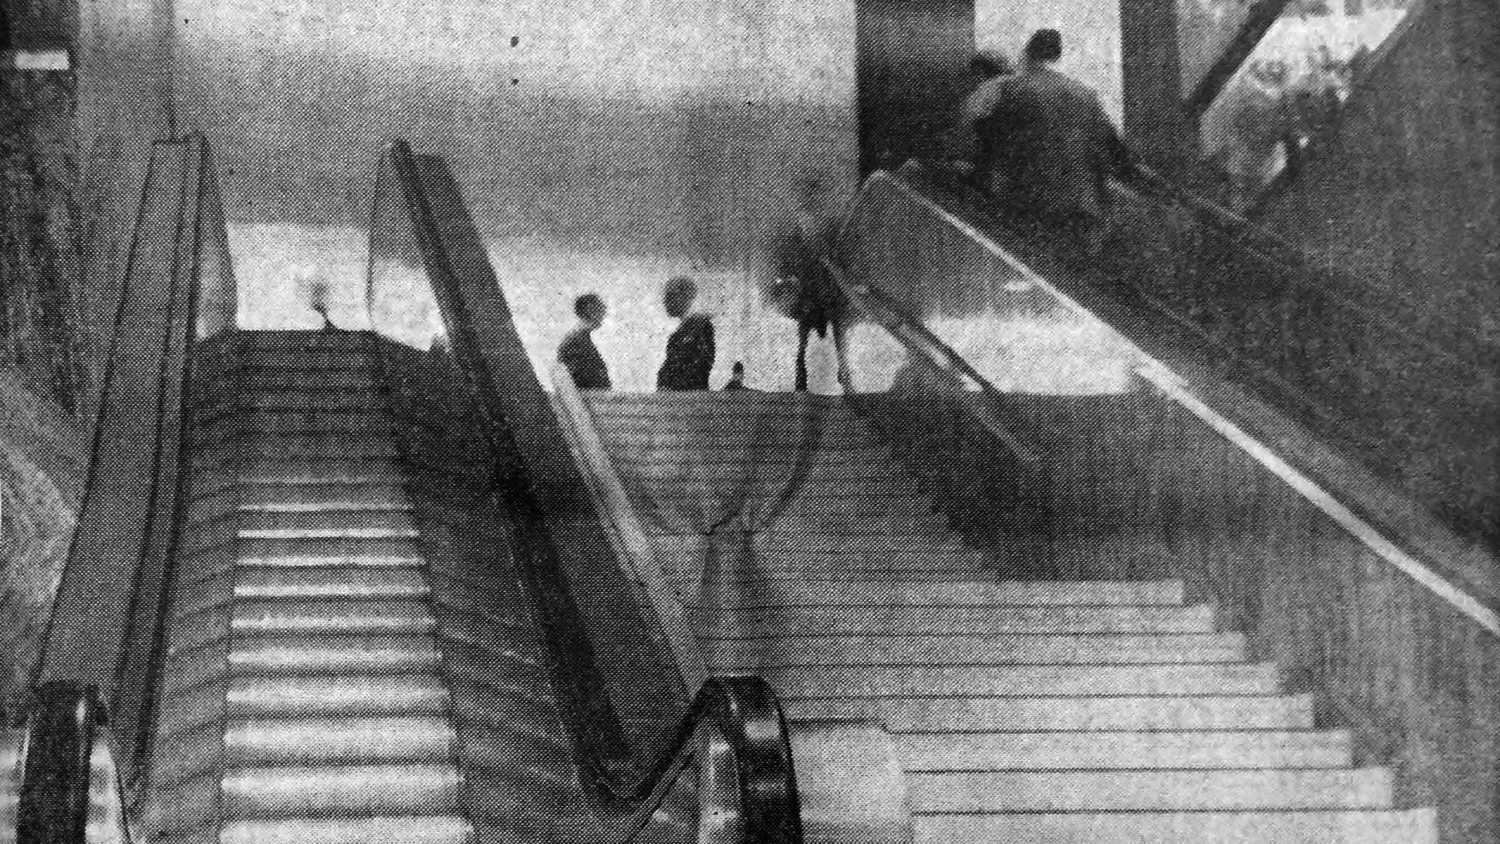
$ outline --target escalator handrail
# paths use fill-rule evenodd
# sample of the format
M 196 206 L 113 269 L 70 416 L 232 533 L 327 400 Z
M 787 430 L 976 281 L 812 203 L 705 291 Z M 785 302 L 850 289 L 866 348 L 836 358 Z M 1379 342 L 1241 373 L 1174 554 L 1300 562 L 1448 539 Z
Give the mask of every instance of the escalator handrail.
M 165 581 L 182 501 L 183 406 L 178 400 L 186 396 L 190 368 L 188 357 L 195 329 L 197 251 L 202 191 L 211 174 L 206 142 L 198 135 L 155 142 L 123 272 L 94 427 L 91 434 L 87 477 L 67 560 L 44 630 L 41 654 L 30 681 L 37 691 L 58 685 L 95 689 L 101 711 L 108 710 L 123 752 L 115 759 L 131 774 L 144 750 L 165 594 Z M 106 414 L 122 416 L 150 412 L 149 481 L 138 502 L 147 522 L 136 548 L 100 550 L 109 544 L 95 537 L 90 545 L 81 539 L 101 512 L 118 513 L 122 502 L 104 499 L 99 480 L 111 461 L 128 452 L 104 437 Z M 123 323 L 133 297 L 142 295 L 140 277 L 148 192 L 157 168 L 157 151 L 176 149 L 182 157 L 181 182 L 169 185 L 176 191 L 168 285 L 154 294 L 167 297 L 159 330 L 147 336 L 128 335 Z M 117 364 L 127 343 L 160 351 L 152 406 L 143 406 L 119 394 L 122 380 Z M 119 579 L 123 593 L 111 596 L 125 606 L 120 625 L 105 625 L 87 612 L 95 580 L 106 575 Z
M 32 692 L 28 707 L 23 750 L 23 771 L 18 791 L 15 838 L 18 844 L 84 844 L 88 838 L 93 780 L 93 761 L 95 745 L 110 742 L 105 705 L 97 685 L 63 681 L 44 683 Z M 118 808 L 123 806 L 123 791 L 117 775 L 108 784 L 108 798 Z M 131 840 L 128 825 L 121 823 L 117 830 L 125 844 Z
M 991 403 L 961 402 L 965 410 L 1023 464 L 1034 465 L 1040 462 L 1038 450 L 1021 435 L 1010 430 L 989 410 L 990 404 L 1004 400 L 1004 394 L 957 352 L 919 321 L 911 317 L 884 293 L 873 286 L 855 283 L 828 255 L 822 255 L 820 260 L 830 277 L 846 297 L 853 301 L 911 353 L 913 358 L 939 373 L 949 376 L 956 372 L 974 383 Z
M 637 776 L 622 775 L 591 747 L 581 724 L 566 724 L 575 737 L 583 781 L 601 809 L 619 823 L 617 841 L 628 841 L 645 826 L 670 792 L 690 753 L 696 750 L 690 740 L 711 730 L 726 741 L 735 775 L 737 812 L 743 821 L 741 840 L 747 844 L 796 844 L 802 840 L 800 811 L 787 724 L 774 690 L 759 676 L 708 677 L 695 693 L 673 734 L 673 741 Z M 389 157 L 408 210 L 453 354 L 470 382 L 492 393 L 499 388 L 481 351 L 474 326 L 465 307 L 444 307 L 443 303 L 464 303 L 458 274 L 450 260 L 416 166 L 416 158 L 407 142 L 395 139 L 386 142 L 382 154 Z M 517 553 L 528 554 L 530 542 L 522 542 Z M 548 535 L 528 538 L 550 545 Z M 528 508 L 540 512 L 540 505 L 532 500 Z M 713 766 L 712 753 L 701 764 Z

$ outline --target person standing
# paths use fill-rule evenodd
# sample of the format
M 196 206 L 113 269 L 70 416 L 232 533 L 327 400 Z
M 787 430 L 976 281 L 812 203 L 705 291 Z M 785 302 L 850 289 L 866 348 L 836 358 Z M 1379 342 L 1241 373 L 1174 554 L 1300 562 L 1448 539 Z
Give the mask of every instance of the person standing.
M 566 367 L 578 389 L 608 390 L 612 387 L 607 367 L 592 339 L 592 333 L 602 325 L 608 311 L 601 297 L 594 293 L 588 293 L 577 298 L 573 306 L 579 322 L 565 337 L 558 349 L 558 360 Z
M 797 323 L 798 339 L 795 361 L 795 391 L 808 390 L 807 349 L 810 336 L 815 331 L 820 339 L 827 337 L 831 328 L 835 351 L 838 382 L 848 388 L 850 375 L 847 359 L 844 330 L 849 307 L 844 295 L 822 262 L 833 256 L 839 222 L 830 207 L 826 189 L 821 182 L 810 180 L 803 186 L 801 199 L 795 214 L 794 227 L 776 248 L 777 268 L 773 296 Z
M 988 182 L 993 173 L 994 151 L 992 147 L 993 133 L 987 123 L 993 112 L 1004 80 L 1014 74 L 1014 68 L 1005 56 L 988 51 L 978 51 L 969 61 L 969 70 L 977 80 L 976 88 L 966 97 L 963 108 L 964 132 L 974 138 L 973 153 L 967 171 L 971 181 L 982 189 L 990 189 Z
M 657 376 L 657 391 L 709 390 L 709 375 L 713 365 L 715 354 L 714 326 L 707 315 L 690 312 L 696 293 L 696 285 L 690 278 L 679 276 L 668 280 L 663 293 L 663 304 L 667 315 L 680 321 L 678 326 L 668 338 L 665 357 Z
M 1004 186 L 1000 199 L 1009 210 L 1045 233 L 1070 245 L 1087 257 L 1096 256 L 1103 233 L 1103 220 L 1108 201 L 1106 178 L 1113 172 L 1125 172 L 1133 167 L 1131 156 L 1102 107 L 1095 92 L 1054 68 L 1062 53 L 1061 35 L 1054 29 L 1042 29 L 1033 34 L 1025 48 L 1026 65 L 1021 73 L 1005 78 L 998 86 L 992 111 L 981 123 L 992 150 L 996 184 Z

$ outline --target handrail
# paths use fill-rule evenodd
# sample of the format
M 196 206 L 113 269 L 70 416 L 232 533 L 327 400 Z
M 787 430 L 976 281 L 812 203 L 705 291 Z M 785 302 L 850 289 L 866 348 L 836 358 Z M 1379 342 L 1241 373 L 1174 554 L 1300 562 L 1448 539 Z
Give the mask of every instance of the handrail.
M 16 840 L 21 844 L 83 844 L 87 829 L 92 755 L 96 725 L 104 723 L 104 706 L 97 686 L 63 682 L 49 682 L 34 691 L 27 724 L 23 778 L 20 785 L 17 812 Z
M 915 352 L 914 357 L 935 371 L 948 375 L 955 371 L 972 381 L 984 396 L 994 402 L 1004 401 L 1004 395 L 964 358 L 921 323 L 903 312 L 901 308 L 882 292 L 871 286 L 852 282 L 838 265 L 825 255 L 819 259 L 834 282 L 844 294 L 911 352 Z M 1033 465 L 1040 461 L 1037 450 L 1020 435 L 1011 431 L 989 411 L 989 406 L 971 402 L 961 402 L 964 410 L 987 431 L 999 440 L 1009 452 L 1024 464 Z
M 94 760 L 98 744 L 109 745 L 106 708 L 97 686 L 68 682 L 49 682 L 32 692 L 27 719 L 24 745 L 24 768 L 17 801 L 15 840 L 20 844 L 83 844 L 91 838 L 91 810 L 94 806 Z M 107 788 L 108 820 L 113 821 L 112 840 L 130 844 L 129 825 L 123 821 L 123 790 L 116 768 L 110 768 Z
M 90 453 L 88 474 L 77 524 L 46 629 L 32 685 L 41 690 L 57 682 L 95 688 L 117 731 L 122 752 L 116 761 L 132 777 L 146 746 L 171 558 L 182 499 L 182 452 L 185 434 L 184 404 L 190 376 L 190 350 L 197 337 L 203 235 L 213 212 L 213 181 L 207 146 L 200 136 L 155 143 L 123 275 Z
M 668 580 L 611 459 L 605 450 L 591 413 L 567 368 L 559 362 L 554 364 L 550 372 L 550 379 L 558 399 L 564 436 L 568 439 L 581 466 L 585 467 L 584 477 L 599 504 L 601 520 L 609 525 L 612 540 L 617 543 L 617 552 L 650 604 L 673 652 L 679 670 L 690 685 L 699 685 L 709 677 L 702 649 L 687 622 L 681 602 L 664 593 Z
M 700 789 L 699 841 L 731 839 L 758 844 L 802 841 L 800 810 L 785 719 L 773 690 L 758 677 L 710 677 L 696 691 L 671 740 L 638 776 L 622 775 L 608 757 L 594 746 L 590 729 L 575 716 L 562 719 L 574 738 L 575 753 L 598 815 L 610 828 L 612 841 L 627 842 L 648 823 L 685 766 L 692 737 L 707 736 L 698 756 L 704 782 L 719 786 Z M 512 360 L 482 339 L 482 329 L 493 332 L 504 317 L 504 301 L 465 210 L 462 220 L 444 219 L 463 228 L 455 232 L 440 225 L 415 155 L 405 141 L 391 140 L 384 146 L 404 198 L 451 350 L 490 425 L 492 437 L 506 438 L 507 416 L 495 372 Z M 531 482 L 521 482 L 499 491 L 518 516 L 512 525 L 521 539 L 515 551 L 529 571 L 550 587 L 534 589 L 533 597 L 545 604 L 540 614 L 548 623 L 570 625 L 574 633 L 583 626 L 557 572 L 557 553 Z M 578 663 L 577 654 L 560 654 L 552 637 L 542 637 L 554 653 L 552 679 L 562 701 L 577 700 L 576 685 L 585 681 L 560 667 Z M 464 239 L 463 273 L 449 247 L 449 235 Z M 734 807 L 719 805 L 721 789 L 733 794 Z M 524 480 L 529 473 L 523 465 L 511 467 Z M 456 187 L 444 184 L 458 203 Z M 595 723 L 595 732 L 609 728 Z

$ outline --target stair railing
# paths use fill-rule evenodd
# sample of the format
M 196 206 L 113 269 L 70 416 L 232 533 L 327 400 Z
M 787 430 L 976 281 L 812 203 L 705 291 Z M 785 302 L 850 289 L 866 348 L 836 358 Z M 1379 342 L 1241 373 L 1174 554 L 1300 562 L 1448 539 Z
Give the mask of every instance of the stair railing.
M 622 732 L 613 695 L 629 684 L 605 678 L 595 650 L 609 645 L 611 619 L 592 619 L 586 609 L 611 599 L 636 602 L 620 561 L 591 559 L 608 553 L 609 541 L 584 542 L 589 560 L 563 554 L 542 500 L 577 472 L 509 315 L 509 311 L 459 191 L 441 158 L 415 155 L 404 141 L 391 141 L 383 148 L 372 234 L 369 297 L 376 330 L 398 342 L 452 357 L 481 413 L 501 475 L 502 519 L 531 590 L 550 651 L 551 680 L 595 814 L 610 841 L 631 841 L 651 820 L 689 763 L 696 762 L 699 774 L 699 842 L 802 842 L 799 799 L 786 723 L 773 690 L 759 677 L 708 677 L 698 686 L 673 726 L 641 749 Z M 404 278 L 392 301 L 408 297 L 437 309 L 412 316 L 426 306 L 385 305 L 375 264 L 381 261 L 398 263 Z M 392 225 L 409 227 L 412 245 L 375 244 L 376 231 Z M 577 530 L 602 530 L 599 519 L 585 516 L 575 523 Z M 593 504 L 573 498 L 562 507 L 589 510 Z M 657 712 L 680 701 L 653 700 Z M 589 567 L 585 572 L 569 571 L 570 564 Z

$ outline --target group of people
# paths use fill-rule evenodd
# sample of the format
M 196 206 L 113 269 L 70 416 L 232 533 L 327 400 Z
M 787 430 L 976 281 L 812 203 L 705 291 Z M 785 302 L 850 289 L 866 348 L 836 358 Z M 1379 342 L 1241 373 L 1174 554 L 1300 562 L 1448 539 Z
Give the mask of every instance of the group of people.
M 663 306 L 668 316 L 679 321 L 668 339 L 664 360 L 657 374 L 657 390 L 707 390 L 716 352 L 713 322 L 708 315 L 691 311 L 697 292 L 696 284 L 690 278 L 680 276 L 669 279 L 663 291 Z M 612 385 L 607 366 L 592 338 L 592 333 L 602 325 L 608 310 L 601 297 L 594 293 L 587 293 L 575 299 L 574 310 L 579 323 L 566 334 L 558 349 L 558 359 L 569 372 L 577 388 L 608 390 Z M 743 363 L 736 362 L 733 377 L 725 389 L 745 389 Z
M 1017 70 L 1000 55 L 978 53 L 970 66 L 982 79 L 964 104 L 964 116 L 976 135 L 977 151 L 968 174 L 973 184 L 993 195 L 1005 214 L 1033 232 L 1057 241 L 1065 256 L 1090 260 L 1098 255 L 1103 238 L 1108 176 L 1132 170 L 1133 158 L 1104 111 L 1095 92 L 1057 70 L 1063 42 L 1057 29 L 1035 31 L 1025 47 L 1023 65 Z M 806 350 L 811 333 L 833 336 L 840 384 L 850 383 L 844 338 L 847 304 L 824 259 L 831 251 L 833 230 L 822 187 L 812 182 L 805 188 L 792 231 L 775 248 L 776 271 L 768 298 L 798 324 L 795 390 L 807 390 Z M 662 302 L 668 315 L 680 321 L 668 340 L 665 357 L 657 375 L 657 390 L 707 390 L 715 353 L 713 322 L 707 315 L 690 311 L 697 289 L 692 279 L 676 276 L 665 285 Z M 606 317 L 605 302 L 593 293 L 579 297 L 574 306 L 580 322 L 564 339 L 557 354 L 581 389 L 610 389 L 609 371 L 590 337 Z M 743 364 L 735 363 L 734 376 L 724 389 L 745 389 Z
M 1099 249 L 1108 197 L 1106 186 L 1109 175 L 1127 173 L 1134 167 L 1131 155 L 1104 111 L 1095 92 L 1055 68 L 1062 55 L 1062 37 L 1056 29 L 1040 29 L 1027 42 L 1021 69 L 1013 69 L 1004 57 L 981 52 L 971 61 L 971 68 L 981 80 L 964 105 L 964 116 L 976 135 L 976 152 L 970 173 L 973 183 L 994 196 L 1004 212 L 1022 225 L 1063 242 L 1079 255 L 1093 256 Z

